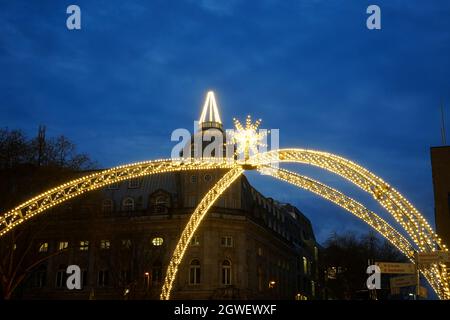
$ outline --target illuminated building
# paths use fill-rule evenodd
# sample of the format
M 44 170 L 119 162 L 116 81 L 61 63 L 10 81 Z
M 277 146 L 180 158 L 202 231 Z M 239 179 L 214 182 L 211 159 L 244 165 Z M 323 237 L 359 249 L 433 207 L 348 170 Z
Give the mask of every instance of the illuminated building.
M 46 254 L 67 248 L 65 252 L 47 260 L 32 274 L 21 292 L 22 298 L 68 299 L 72 298 L 117 299 L 159 299 L 166 271 L 179 237 L 193 211 L 204 196 L 226 172 L 226 168 L 212 169 L 162 173 L 114 183 L 76 199 L 63 203 L 46 216 L 31 220 L 27 226 L 37 229 L 41 223 L 48 224 L 34 242 L 37 252 L 45 243 Z M 312 300 L 320 291 L 317 272 L 318 248 L 310 221 L 296 208 L 264 196 L 251 186 L 245 176 L 240 175 L 215 203 L 202 224 L 190 241 L 173 286 L 171 299 L 295 299 L 298 295 Z M 201 131 L 213 128 L 223 130 L 214 96 L 209 93 L 200 119 Z M 83 275 L 81 291 L 70 291 L 65 288 L 65 268 L 71 264 L 79 264 Z
M 233 136 L 233 142 L 239 149 L 244 151 L 244 158 L 228 157 L 224 159 L 216 156 L 210 157 L 189 157 L 189 161 L 183 158 L 154 160 L 129 164 L 99 171 L 65 183 L 42 193 L 24 202 L 0 216 L 0 237 L 9 234 L 26 222 L 38 215 L 45 213 L 75 197 L 79 197 L 121 182 L 171 172 L 190 172 L 206 170 L 217 170 L 225 173 L 205 193 L 193 211 L 179 236 L 167 268 L 160 298 L 170 299 L 178 273 L 191 242 L 200 228 L 209 211 L 234 183 L 239 180 L 244 170 L 256 170 L 311 192 L 341 207 L 366 223 L 384 237 L 414 264 L 416 253 L 433 254 L 438 251 L 443 255 L 447 254 L 448 249 L 434 229 L 414 205 L 393 187 L 381 178 L 362 166 L 348 159 L 327 152 L 297 148 L 262 151 L 250 156 L 250 150 L 255 150 L 258 144 L 255 131 L 256 125 L 249 119 L 246 123 L 246 129 L 238 127 L 239 122 L 236 123 L 237 130 L 242 132 Z M 368 209 L 362 204 L 340 192 L 318 181 L 284 169 L 280 169 L 273 163 L 300 163 L 317 167 L 340 176 L 372 196 L 399 225 L 394 227 L 376 213 Z M 441 299 L 450 299 L 450 288 L 446 262 L 440 261 L 435 263 L 418 265 L 418 269 Z M 215 112 L 214 100 L 209 99 L 207 112 Z M 212 115 L 201 118 L 211 119 Z M 201 122 L 201 130 L 206 122 Z M 222 126 L 218 121 L 215 126 Z
M 450 146 L 444 146 L 442 147 L 437 147 L 431 148 L 431 157 L 432 171 L 435 205 L 435 220 L 437 232 L 442 238 L 445 243 L 450 243 Z

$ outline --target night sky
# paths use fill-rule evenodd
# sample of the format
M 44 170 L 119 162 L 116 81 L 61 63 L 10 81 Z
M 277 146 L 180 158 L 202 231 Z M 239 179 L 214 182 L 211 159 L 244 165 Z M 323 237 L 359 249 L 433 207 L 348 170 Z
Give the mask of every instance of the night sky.
M 0 127 L 20 128 L 30 136 L 35 136 L 39 124 L 46 124 L 48 136 L 64 134 L 76 143 L 79 151 L 88 153 L 104 167 L 169 156 L 174 143 L 170 141 L 171 132 L 177 128 L 193 129 L 193 120 L 198 119 L 205 94 L 210 89 L 215 91 L 225 128 L 232 128 L 232 117 L 244 118 L 248 113 L 263 120 L 263 128 L 280 128 L 280 147 L 301 147 L 332 152 L 353 160 L 374 172 L 399 190 L 432 221 L 434 208 L 430 161 L 430 147 L 440 145 L 440 101 L 444 102 L 450 125 L 450 1 L 282 0 L 246 1 L 242 0 L 126 1 L 0 0 Z M 250 181 L 264 194 L 296 205 L 311 219 L 318 239 L 323 242 L 332 231 L 369 230 L 363 224 L 325 201 L 293 187 L 250 173 Z M 336 176 L 303 166 L 289 166 L 340 189 L 383 214 L 374 200 Z M 82 30 L 70 32 L 66 27 L 66 7 L 71 4 L 80 5 L 82 14 Z M 382 11 L 382 31 L 371 31 L 366 28 L 366 9 L 369 4 L 378 4 Z

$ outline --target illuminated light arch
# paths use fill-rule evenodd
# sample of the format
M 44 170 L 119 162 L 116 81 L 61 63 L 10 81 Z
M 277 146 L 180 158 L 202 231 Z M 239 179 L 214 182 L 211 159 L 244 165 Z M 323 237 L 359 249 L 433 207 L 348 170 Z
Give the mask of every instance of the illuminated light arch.
M 258 154 L 252 157 L 249 162 L 255 165 L 262 165 L 277 162 L 292 162 L 312 165 L 329 171 L 339 175 L 372 195 L 394 218 L 405 230 L 417 246 L 421 252 L 422 251 L 448 250 L 441 240 L 426 220 L 414 206 L 396 190 L 384 181 L 366 169 L 347 159 L 329 153 L 304 149 L 281 149 Z
M 380 217 L 366 208 L 361 204 L 343 194 L 338 191 L 310 178 L 304 177 L 286 170 L 279 169 L 264 165 L 259 165 L 258 170 L 267 173 L 274 177 L 288 182 L 317 194 L 331 201 L 345 209 L 364 221 L 386 238 L 401 252 L 413 262 L 414 248 L 407 239 Z M 179 267 L 190 241 L 201 222 L 213 204 L 235 179 L 239 177 L 243 171 L 242 166 L 239 166 L 229 171 L 205 196 L 200 202 L 184 229 L 176 247 L 168 267 L 160 298 L 164 300 L 170 299 L 171 292 Z M 448 280 L 445 269 L 445 265 L 434 265 L 420 270 L 440 298 L 449 299 Z
M 137 163 L 101 171 L 69 182 L 52 189 L 29 200 L 0 217 L 0 236 L 4 235 L 25 221 L 63 202 L 90 191 L 125 180 L 160 173 L 188 170 L 230 169 L 205 196 L 193 213 L 178 243 L 166 274 L 166 280 L 162 289 L 161 298 L 169 298 L 172 285 L 189 240 L 214 202 L 246 169 L 261 168 L 275 162 L 290 162 L 308 164 L 324 169 L 339 175 L 371 194 L 394 218 L 402 226 L 413 241 L 410 246 L 416 245 L 419 252 L 430 252 L 438 250 L 449 251 L 429 224 L 414 206 L 397 191 L 381 179 L 366 169 L 351 161 L 329 153 L 303 149 L 284 149 L 256 154 L 250 158 L 250 153 L 258 144 L 256 129 L 260 123 L 251 124 L 251 119 L 247 118 L 246 127 L 237 124 L 238 134 L 233 137 L 234 142 L 243 147 L 239 150 L 244 152 L 244 161 L 233 161 L 233 159 L 204 158 L 191 161 L 175 160 L 168 159 Z M 315 190 L 325 192 L 329 199 L 342 206 L 348 200 L 347 210 L 359 214 L 384 235 L 388 235 L 396 247 L 409 253 L 411 251 L 401 235 L 383 222 L 374 214 L 369 214 L 346 197 L 334 190 L 321 188 Z M 440 298 L 450 299 L 449 281 L 445 264 L 437 264 L 422 270 Z M 221 124 L 213 94 L 208 94 L 209 101 L 204 108 L 210 111 L 210 120 L 217 120 Z M 287 173 L 285 171 L 277 171 L 277 177 Z M 299 186 L 306 182 L 296 179 Z M 313 188 L 310 178 L 308 187 Z
M 366 208 L 365 206 L 335 189 L 311 178 L 283 169 L 279 169 L 268 166 L 262 166 L 257 170 L 262 173 L 286 182 L 313 193 L 332 202 L 349 212 L 369 225 L 378 232 L 407 257 L 412 259 L 414 256 L 414 249 L 408 240 L 388 223 L 375 213 Z
M 208 159 L 187 161 L 166 159 L 164 160 L 159 160 L 135 163 L 123 166 L 120 166 L 94 173 L 90 175 L 73 180 L 38 195 L 0 216 L 0 237 L 9 232 L 27 220 L 61 203 L 85 193 L 115 183 L 130 179 L 154 174 L 181 171 L 190 170 L 225 169 L 229 169 L 236 166 L 233 162 L 215 159 Z
M 382 218 L 355 200 L 328 186 L 311 178 L 283 169 L 276 168 L 269 166 L 262 166 L 257 170 L 263 174 L 269 175 L 280 180 L 291 184 L 320 196 L 330 201 L 346 210 L 360 219 L 377 231 L 402 253 L 413 263 L 415 263 L 414 254 L 415 249 L 407 239 Z M 427 267 L 420 267 L 421 272 L 438 295 L 445 297 L 446 287 L 434 274 L 441 274 L 443 270 L 439 270 L 442 266 L 436 266 Z
M 240 166 L 237 166 L 230 170 L 210 189 L 199 203 L 194 212 L 193 212 L 180 237 L 168 266 L 166 273 L 165 279 L 160 296 L 161 300 L 168 300 L 170 296 L 175 279 L 178 271 L 178 267 L 182 260 L 184 255 L 195 232 L 198 227 L 213 204 L 228 187 L 243 173 L 244 169 Z

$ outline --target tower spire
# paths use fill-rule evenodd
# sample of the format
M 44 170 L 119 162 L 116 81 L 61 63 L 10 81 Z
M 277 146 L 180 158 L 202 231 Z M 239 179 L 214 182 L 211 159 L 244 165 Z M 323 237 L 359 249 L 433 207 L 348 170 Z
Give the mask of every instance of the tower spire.
M 213 91 L 208 91 L 204 105 L 202 111 L 199 121 L 200 124 L 207 123 L 213 123 L 222 124 L 217 105 L 214 93 Z

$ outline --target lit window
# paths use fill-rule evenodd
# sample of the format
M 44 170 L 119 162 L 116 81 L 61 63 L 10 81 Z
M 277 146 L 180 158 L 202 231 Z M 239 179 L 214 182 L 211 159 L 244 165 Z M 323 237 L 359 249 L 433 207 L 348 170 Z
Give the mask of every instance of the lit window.
M 107 213 L 108 213 L 113 211 L 113 201 L 110 199 L 104 199 L 102 203 L 102 212 Z
M 232 247 L 233 245 L 233 238 L 230 236 L 225 236 L 221 238 L 221 246 L 224 247 Z
M 162 245 L 164 240 L 162 240 L 164 239 L 160 237 L 156 237 L 152 239 L 152 244 L 155 246 L 160 246 Z
M 64 250 L 68 248 L 68 242 L 66 241 L 60 241 L 58 245 L 58 250 Z
M 134 199 L 129 197 L 123 200 L 123 210 L 126 211 L 134 211 L 135 205 Z
M 199 260 L 192 260 L 190 264 L 189 273 L 189 284 L 193 285 L 198 284 L 200 284 L 200 264 Z
M 222 273 L 222 284 L 225 285 L 230 285 L 231 283 L 231 264 L 229 260 L 224 260 L 222 263 L 221 269 Z
M 40 253 L 44 253 L 48 251 L 48 243 L 46 242 L 41 244 L 40 245 L 38 250 Z
M 199 246 L 200 244 L 199 238 L 198 236 L 194 236 L 192 239 L 190 244 L 192 245 L 190 246 Z
M 120 184 L 119 183 L 118 181 L 117 183 L 115 183 L 108 185 L 107 189 L 113 190 L 118 189 L 119 189 Z
M 100 243 L 100 249 L 101 249 L 105 250 L 110 249 L 110 241 L 108 240 L 101 240 Z
M 89 248 L 89 241 L 83 240 L 84 241 L 80 241 L 80 245 L 79 250 L 82 251 L 87 251 Z
M 130 189 L 134 189 L 139 188 L 140 184 L 140 183 L 139 179 L 133 179 L 128 181 L 128 188 Z
M 306 257 L 303 257 L 303 273 L 306 274 L 308 273 L 308 261 Z

